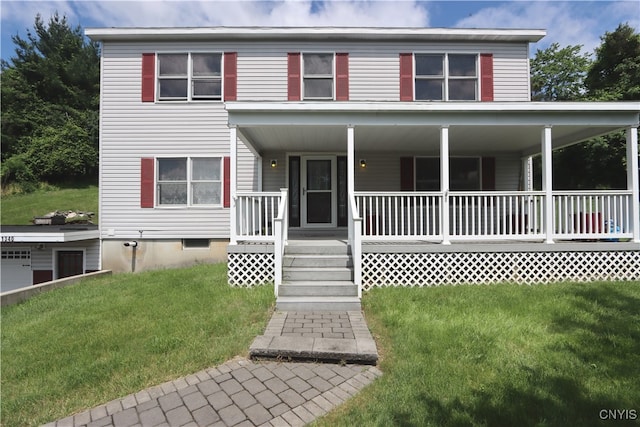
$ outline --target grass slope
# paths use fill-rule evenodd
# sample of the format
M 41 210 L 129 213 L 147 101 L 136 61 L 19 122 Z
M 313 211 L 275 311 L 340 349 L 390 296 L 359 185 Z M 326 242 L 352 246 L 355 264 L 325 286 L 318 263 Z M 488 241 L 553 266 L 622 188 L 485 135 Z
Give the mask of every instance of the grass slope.
M 348 403 L 317 423 L 321 426 L 528 426 L 611 425 L 612 421 L 599 419 L 601 409 L 635 410 L 639 417 L 640 381 L 640 283 L 594 283 L 528 286 L 470 286 L 411 289 L 373 289 L 363 300 L 367 320 L 383 353 L 383 376 Z M 637 425 L 638 420 L 616 420 L 615 425 Z
M 2 399 L 1 404 L 2 424 L 6 426 L 36 425 L 55 420 L 143 389 L 209 367 L 246 352 L 252 340 L 264 330 L 273 302 L 273 287 L 267 286 L 250 289 L 230 288 L 226 281 L 226 265 L 199 265 L 193 268 L 108 276 L 40 295 L 20 305 L 2 309 Z
M 98 223 L 98 187 L 94 185 L 75 188 L 65 188 L 49 190 L 38 190 L 32 193 L 3 196 L 1 200 L 1 223 L 4 225 L 29 225 L 34 216 L 40 216 L 56 210 L 67 210 L 90 211 L 96 214 L 93 218 L 93 223 Z

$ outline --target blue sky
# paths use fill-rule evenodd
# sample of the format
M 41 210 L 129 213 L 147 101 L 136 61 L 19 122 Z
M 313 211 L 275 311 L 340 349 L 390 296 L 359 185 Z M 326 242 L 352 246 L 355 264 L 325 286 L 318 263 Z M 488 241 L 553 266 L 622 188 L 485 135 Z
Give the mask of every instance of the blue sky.
M 1 23 L 1 57 L 7 59 L 15 52 L 10 36 L 18 34 L 25 38 L 27 28 L 32 28 L 35 15 L 39 12 L 46 20 L 56 11 L 67 16 L 72 25 L 87 27 L 210 26 L 358 26 L 425 27 L 504 28 L 541 28 L 547 30 L 547 37 L 531 47 L 532 56 L 538 48 L 543 49 L 553 42 L 559 42 L 562 46 L 580 44 L 585 52 L 591 52 L 599 43 L 599 38 L 606 31 L 613 31 L 620 22 L 627 22 L 636 29 L 640 28 L 640 1 L 534 1 L 473 1 L 347 0 L 333 1 L 303 0 L 259 1 L 242 0 L 230 1 L 204 0 L 167 1 L 159 0 L 139 0 L 133 1 L 111 0 L 52 1 L 26 0 L 18 1 L 0 0 Z

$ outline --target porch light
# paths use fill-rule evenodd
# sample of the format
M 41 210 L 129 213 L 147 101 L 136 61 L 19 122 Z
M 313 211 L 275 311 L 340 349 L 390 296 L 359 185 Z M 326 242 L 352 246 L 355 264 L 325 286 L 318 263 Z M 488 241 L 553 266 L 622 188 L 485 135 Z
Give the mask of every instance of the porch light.
M 277 161 L 276 159 L 272 159 L 270 164 L 271 166 L 271 168 L 276 168 L 277 166 Z
M 360 167 L 364 169 L 365 167 L 366 169 L 366 159 L 360 159 Z

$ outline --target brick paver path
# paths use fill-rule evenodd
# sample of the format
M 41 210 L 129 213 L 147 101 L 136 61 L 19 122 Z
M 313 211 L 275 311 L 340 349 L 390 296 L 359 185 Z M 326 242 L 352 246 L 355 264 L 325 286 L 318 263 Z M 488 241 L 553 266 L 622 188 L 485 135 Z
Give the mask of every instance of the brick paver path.
M 325 414 L 351 397 L 382 374 L 375 366 L 348 364 L 329 364 L 268 361 L 254 361 L 243 358 L 236 358 L 217 367 L 201 371 L 110 402 L 78 414 L 47 424 L 46 427 L 112 426 L 302 426 Z M 328 331 L 292 332 L 298 328 L 305 328 L 304 316 L 293 313 L 279 317 L 275 314 L 265 334 L 274 333 L 277 328 L 283 335 L 286 328 L 291 328 L 291 333 L 303 333 L 302 340 L 307 333 L 342 334 L 341 340 L 349 339 L 354 332 L 347 313 L 334 313 L 325 319 L 331 322 L 320 322 L 324 317 L 310 319 L 315 325 L 322 323 Z M 350 313 L 356 324 L 361 320 Z M 305 316 L 316 316 L 307 312 Z

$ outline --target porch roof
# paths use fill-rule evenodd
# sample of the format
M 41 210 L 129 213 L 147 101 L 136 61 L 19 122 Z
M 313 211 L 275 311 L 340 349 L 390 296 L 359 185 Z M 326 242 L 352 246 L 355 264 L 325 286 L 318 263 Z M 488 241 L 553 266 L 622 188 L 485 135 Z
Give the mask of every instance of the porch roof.
M 227 102 L 226 107 L 229 114 L 229 125 L 237 127 L 240 137 L 258 153 L 270 151 L 346 151 L 346 126 L 355 126 L 355 150 L 384 151 L 437 151 L 439 146 L 439 134 L 441 126 L 449 126 L 450 149 L 452 153 L 483 152 L 517 152 L 525 155 L 539 153 L 541 145 L 541 128 L 552 125 L 553 149 L 632 126 L 638 127 L 640 106 L 637 102 L 576 102 L 558 103 L 522 102 L 493 102 L 489 103 L 469 102 L 452 103 L 424 102 L 415 103 L 391 102 Z

